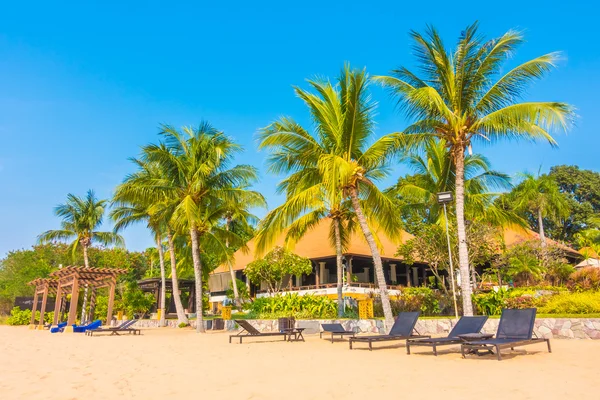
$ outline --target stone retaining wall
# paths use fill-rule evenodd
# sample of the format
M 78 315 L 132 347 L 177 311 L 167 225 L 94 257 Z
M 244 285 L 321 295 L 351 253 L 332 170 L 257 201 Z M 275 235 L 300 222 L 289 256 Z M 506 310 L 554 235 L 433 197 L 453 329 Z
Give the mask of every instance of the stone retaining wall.
M 600 318 L 537 318 L 535 324 L 534 332 L 537 336 L 546 338 L 589 339 L 600 339 Z M 321 323 L 340 323 L 348 330 L 353 330 L 359 333 L 383 333 L 383 320 L 296 320 L 296 327 L 306 328 L 305 333 L 311 334 L 319 333 Z M 420 334 L 441 335 L 447 334 L 452 327 L 453 319 L 419 319 L 415 328 Z M 278 320 L 249 320 L 258 330 L 266 332 L 278 331 Z M 499 318 L 489 318 L 483 329 L 485 333 L 496 333 L 499 322 Z M 142 320 L 133 325 L 137 328 L 158 328 L 158 320 Z M 238 329 L 234 321 L 226 321 L 225 330 L 234 331 Z M 177 320 L 167 320 L 168 327 L 177 328 Z M 213 321 L 204 321 L 205 326 L 208 330 Z M 190 320 L 191 325 L 195 328 L 196 320 Z

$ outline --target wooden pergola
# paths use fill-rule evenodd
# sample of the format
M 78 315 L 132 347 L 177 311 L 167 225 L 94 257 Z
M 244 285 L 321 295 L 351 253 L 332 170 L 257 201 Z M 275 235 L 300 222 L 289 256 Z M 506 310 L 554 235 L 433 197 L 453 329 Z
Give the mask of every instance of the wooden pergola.
M 32 315 L 30 325 L 33 329 L 35 326 L 35 314 L 37 310 L 38 301 L 40 293 L 42 296 L 42 302 L 40 312 L 40 318 L 39 322 L 38 329 L 42 330 L 44 325 L 44 317 L 46 309 L 47 299 L 49 294 L 56 294 L 58 285 L 58 281 L 53 278 L 38 278 L 28 283 L 28 285 L 34 286 L 35 290 L 32 308 Z
M 90 312 L 92 316 L 96 300 L 96 290 L 104 287 L 108 287 L 109 291 L 107 317 L 107 324 L 110 324 L 112 318 L 116 281 L 118 276 L 127 273 L 127 269 L 111 268 L 104 268 L 77 266 L 67 266 L 51 273 L 49 279 L 53 279 L 56 283 L 56 298 L 53 325 L 58 324 L 63 297 L 70 293 L 71 298 L 67 322 L 68 327 L 75 323 L 77 315 L 77 308 L 80 288 L 85 287 L 91 288 L 90 307 Z

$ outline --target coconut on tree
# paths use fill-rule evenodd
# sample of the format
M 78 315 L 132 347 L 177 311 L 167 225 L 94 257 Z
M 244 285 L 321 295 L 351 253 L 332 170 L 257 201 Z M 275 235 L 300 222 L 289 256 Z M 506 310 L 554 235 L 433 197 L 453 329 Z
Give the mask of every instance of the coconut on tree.
M 280 185 L 280 190 L 287 193 L 285 203 L 269 214 L 261 226 L 259 240 L 264 248 L 280 232 L 286 229 L 291 240 L 296 240 L 325 217 L 331 218 L 332 241 L 335 245 L 338 274 L 338 303 L 341 292 L 342 277 L 341 260 L 344 237 L 348 237 L 353 225 L 360 227 L 372 254 L 375 273 L 388 329 L 392 326 L 393 320 L 381 258 L 376 240 L 374 227 L 383 230 L 390 238 L 398 238 L 400 233 L 399 217 L 392 201 L 377 188 L 374 182 L 388 176 L 388 167 L 401 148 L 397 133 L 375 138 L 373 116 L 375 105 L 368 92 L 368 76 L 364 70 L 353 70 L 346 64 L 334 85 L 327 80 L 309 80 L 314 93 L 295 87 L 296 94 L 305 102 L 315 126 L 313 134 L 290 118 L 281 118 L 259 132 L 260 149 L 268 149 L 271 153 L 267 161 L 272 172 L 289 174 Z
M 541 78 L 555 66 L 559 53 L 551 53 L 532 59 L 504 73 L 502 69 L 506 61 L 523 41 L 521 33 L 512 30 L 497 38 L 486 41 L 477 32 L 478 26 L 476 22 L 461 33 L 456 47 L 452 52 L 447 49 L 437 31 L 430 26 L 424 35 L 412 30 L 411 35 L 414 42 L 414 49 L 420 73 L 414 73 L 405 67 L 393 70 L 391 76 L 380 76 L 373 79 L 390 89 L 400 108 L 411 121 L 402 136 L 408 146 L 423 146 L 431 137 L 445 140 L 455 168 L 456 219 L 459 244 L 459 254 L 463 305 L 464 315 L 473 315 L 469 278 L 469 262 L 465 229 L 465 153 L 475 142 L 492 143 L 502 139 L 524 140 L 540 140 L 555 146 L 555 141 L 551 134 L 556 128 L 566 130 L 574 116 L 573 109 L 570 105 L 560 102 L 521 101 L 529 84 Z

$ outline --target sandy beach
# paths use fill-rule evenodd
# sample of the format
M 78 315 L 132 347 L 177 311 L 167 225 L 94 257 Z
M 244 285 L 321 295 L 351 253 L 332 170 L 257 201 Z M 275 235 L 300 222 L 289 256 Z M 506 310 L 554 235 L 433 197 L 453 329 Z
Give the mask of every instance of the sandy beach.
M 600 389 L 597 360 L 600 355 L 600 341 L 582 340 L 552 340 L 553 353 L 548 353 L 543 343 L 507 353 L 501 363 L 493 357 L 473 357 L 462 360 L 456 347 L 449 347 L 436 358 L 422 348 L 407 356 L 403 345 L 376 350 L 349 350 L 347 342 L 331 343 L 314 335 L 306 335 L 306 342 L 290 343 L 266 339 L 250 340 L 243 344 L 229 344 L 226 332 L 197 335 L 193 330 L 165 329 L 145 330 L 142 336 L 90 337 L 74 334 L 52 334 L 19 327 L 0 326 L 0 398 L 5 399 L 157 399 L 174 396 L 182 398 L 259 399 L 342 399 L 391 398 L 430 399 L 531 399 L 594 398 Z

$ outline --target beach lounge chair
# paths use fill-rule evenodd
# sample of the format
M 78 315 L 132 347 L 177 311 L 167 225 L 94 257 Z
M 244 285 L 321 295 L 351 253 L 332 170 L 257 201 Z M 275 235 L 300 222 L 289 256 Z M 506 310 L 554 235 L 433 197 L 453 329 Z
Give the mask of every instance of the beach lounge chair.
M 234 320 L 242 329 L 238 334 L 232 335 L 229 336 L 229 342 L 230 344 L 233 338 L 239 338 L 239 343 L 242 343 L 243 338 L 256 337 L 266 337 L 283 336 L 284 340 L 287 340 L 288 333 L 284 332 L 261 332 L 252 326 L 248 321 L 244 320 Z
M 487 316 L 462 316 L 447 336 L 448 337 L 416 339 L 407 339 L 406 348 L 408 354 L 410 354 L 410 346 L 429 346 L 433 348 L 433 354 L 437 357 L 437 347 L 440 346 L 459 344 L 464 342 L 458 337 L 460 335 L 476 333 L 480 332 L 488 318 Z
M 415 329 L 416 323 L 420 315 L 420 311 L 418 312 L 403 312 L 399 314 L 388 335 L 357 336 L 350 339 L 349 344 L 351 350 L 353 347 L 353 342 L 359 342 L 368 343 L 370 352 L 372 349 L 372 343 L 375 342 L 392 341 L 405 340 L 411 338 L 428 338 L 431 336 L 425 335 L 420 335 Z M 416 336 L 412 333 L 416 331 Z
M 115 335 L 119 335 L 122 333 L 126 333 L 136 335 L 140 335 L 142 330 L 135 328 L 131 327 L 139 320 L 135 319 L 132 320 L 124 321 L 123 323 L 116 327 L 100 328 L 89 330 L 85 332 L 86 335 L 91 336 L 95 334 L 102 333 L 110 333 L 110 336 Z
M 334 336 L 340 336 L 340 339 L 343 339 L 347 335 L 352 337 L 356 335 L 354 331 L 348 331 L 339 323 L 333 323 L 329 324 L 321 324 L 322 331 L 320 333 L 320 338 L 322 338 L 324 333 L 331 333 L 331 344 L 334 340 Z
M 479 354 L 482 350 L 491 353 L 495 350 L 498 362 L 502 359 L 500 350 L 508 348 L 512 350 L 516 347 L 545 342 L 547 344 L 548 352 L 551 352 L 550 340 L 545 338 L 533 338 L 533 331 L 536 313 L 536 308 L 531 308 L 527 309 L 503 309 L 497 332 L 496 337 L 491 339 L 468 342 L 461 345 L 461 352 L 464 359 L 467 354 Z
M 78 333 L 83 333 L 90 330 L 97 329 L 101 326 L 102 323 L 101 320 L 96 320 L 86 325 L 82 325 L 78 326 L 74 324 L 73 327 L 73 332 Z
M 55 327 L 51 327 L 50 330 L 51 333 L 56 333 L 63 332 L 63 331 L 67 324 L 67 322 L 62 322 L 56 325 L 58 326 Z

